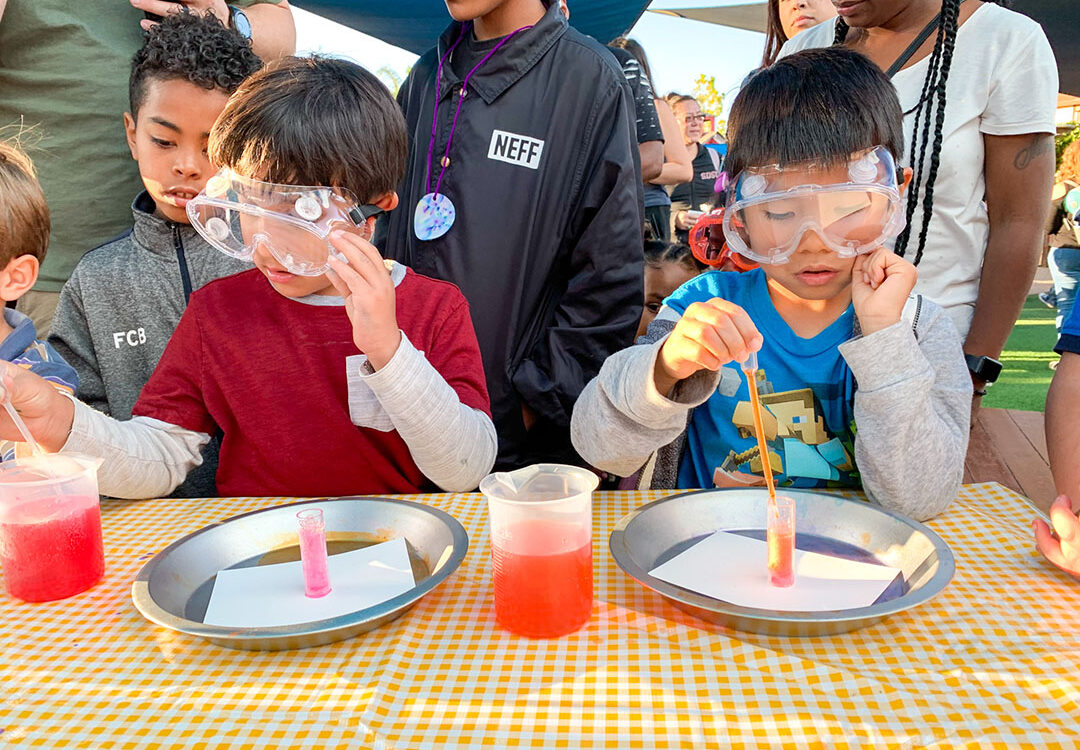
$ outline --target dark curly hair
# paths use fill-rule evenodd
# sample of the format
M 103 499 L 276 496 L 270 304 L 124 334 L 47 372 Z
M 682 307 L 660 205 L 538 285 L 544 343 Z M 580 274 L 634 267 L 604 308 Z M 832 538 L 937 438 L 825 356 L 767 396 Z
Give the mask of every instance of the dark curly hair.
M 237 32 L 226 27 L 212 14 L 198 14 L 184 10 L 166 17 L 149 31 L 145 42 L 133 58 L 129 84 L 129 102 L 131 115 L 137 118 L 138 111 L 145 98 L 149 81 L 184 80 L 208 90 L 219 89 L 231 95 L 245 79 L 262 67 L 262 62 L 251 49 L 250 42 Z

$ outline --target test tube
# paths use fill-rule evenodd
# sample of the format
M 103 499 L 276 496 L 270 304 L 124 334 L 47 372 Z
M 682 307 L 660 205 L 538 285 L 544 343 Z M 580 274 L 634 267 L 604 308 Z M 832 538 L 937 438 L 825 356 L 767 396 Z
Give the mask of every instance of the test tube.
M 305 584 L 305 595 L 310 598 L 320 598 L 331 592 L 328 569 L 328 558 L 326 546 L 325 524 L 322 510 L 317 508 L 300 510 L 296 515 L 299 522 L 299 530 L 301 565 Z
M 795 544 L 795 504 L 793 498 L 778 496 L 768 502 L 767 534 L 768 560 L 768 569 L 772 585 L 779 587 L 789 587 L 793 585 L 795 577 L 793 563 Z

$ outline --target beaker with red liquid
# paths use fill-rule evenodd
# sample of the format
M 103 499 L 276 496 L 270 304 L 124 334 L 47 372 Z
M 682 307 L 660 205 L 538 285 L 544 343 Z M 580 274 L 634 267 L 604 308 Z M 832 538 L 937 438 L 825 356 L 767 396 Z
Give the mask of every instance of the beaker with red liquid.
M 0 463 L 0 564 L 8 594 L 28 602 L 49 601 L 66 598 L 86 590 L 101 580 L 104 570 L 103 545 L 96 472 L 101 460 L 77 455 L 46 454 Z
M 488 498 L 490 518 L 495 612 L 498 623 L 511 632 L 532 638 L 553 638 L 576 631 L 589 620 L 593 602 L 591 504 L 598 479 L 592 472 L 576 467 L 553 464 L 539 464 L 512 472 L 491 474 L 481 482 L 480 489 Z

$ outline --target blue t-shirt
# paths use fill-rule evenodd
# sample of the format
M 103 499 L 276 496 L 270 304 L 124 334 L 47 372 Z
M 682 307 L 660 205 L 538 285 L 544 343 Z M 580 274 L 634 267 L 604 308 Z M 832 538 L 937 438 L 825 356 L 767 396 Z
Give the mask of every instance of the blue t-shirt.
M 1064 321 L 1055 351 L 1060 354 L 1067 352 L 1080 354 L 1080 316 L 1078 312 L 1080 305 L 1074 305 L 1068 318 Z
M 821 333 L 810 339 L 798 337 L 781 317 L 771 302 L 764 273 L 759 269 L 744 273 L 710 271 L 689 281 L 664 301 L 666 305 L 681 315 L 690 304 L 720 297 L 744 308 L 765 339 L 758 357 L 758 390 L 761 395 L 772 468 L 779 485 L 805 488 L 860 485 L 854 461 L 854 377 L 837 348 L 853 336 L 854 312 L 851 306 Z M 679 488 L 712 488 L 717 467 L 729 472 L 762 474 L 746 379 L 737 362 L 722 367 L 719 387 L 707 402 L 693 411 L 678 478 Z

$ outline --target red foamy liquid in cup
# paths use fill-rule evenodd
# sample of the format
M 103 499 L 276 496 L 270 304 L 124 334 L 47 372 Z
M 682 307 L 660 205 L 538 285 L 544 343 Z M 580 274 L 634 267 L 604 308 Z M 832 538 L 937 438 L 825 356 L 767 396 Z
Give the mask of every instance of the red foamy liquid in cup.
M 767 537 L 768 547 L 768 566 L 771 582 L 774 586 L 785 587 L 793 585 L 794 581 L 793 559 L 794 553 L 794 533 L 770 532 Z
M 51 601 L 68 597 L 88 589 L 101 579 L 104 569 L 104 558 L 99 505 L 96 497 L 82 496 L 59 496 L 50 502 L 48 515 L 42 519 L 41 501 L 32 501 L 11 509 L 0 527 L 0 566 L 3 570 L 7 590 L 14 597 L 30 602 Z
M 496 619 L 501 626 L 517 634 L 537 638 L 550 638 L 574 632 L 588 621 L 592 607 L 592 560 L 591 539 L 576 549 L 565 551 L 565 538 L 580 536 L 583 530 L 578 526 L 548 521 L 537 521 L 511 525 L 508 536 L 512 539 L 513 552 L 501 546 L 499 538 L 492 541 Z

